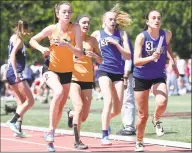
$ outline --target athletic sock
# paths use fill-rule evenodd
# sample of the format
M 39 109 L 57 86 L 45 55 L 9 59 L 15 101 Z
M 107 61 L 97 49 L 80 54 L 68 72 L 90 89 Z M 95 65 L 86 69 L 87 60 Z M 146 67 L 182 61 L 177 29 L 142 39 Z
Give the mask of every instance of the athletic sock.
M 16 123 L 17 121 L 20 117 L 21 116 L 17 113 L 15 113 L 13 117 L 10 121 L 12 123 Z
M 102 130 L 102 138 L 109 136 L 108 135 L 108 130 Z
M 77 124 L 73 124 L 74 131 L 75 141 L 77 143 L 79 143 L 79 134 L 78 133 Z
M 20 132 L 21 132 L 22 120 L 18 120 L 20 121 L 17 121 L 16 125 L 19 131 Z

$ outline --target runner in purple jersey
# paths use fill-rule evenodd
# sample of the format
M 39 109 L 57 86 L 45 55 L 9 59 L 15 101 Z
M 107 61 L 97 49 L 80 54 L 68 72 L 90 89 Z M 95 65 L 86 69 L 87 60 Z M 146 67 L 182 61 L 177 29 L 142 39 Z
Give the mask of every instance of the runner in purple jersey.
M 144 133 L 148 116 L 148 100 L 151 87 L 154 95 L 155 95 L 156 103 L 156 107 L 152 122 L 156 130 L 157 136 L 161 136 L 165 134 L 164 133 L 163 127 L 161 124 L 160 118 L 166 109 L 168 96 L 167 87 L 165 81 L 166 77 L 165 70 L 166 59 L 168 54 L 169 59 L 173 62 L 173 67 L 177 75 L 179 75 L 172 52 L 171 48 L 170 43 L 172 37 L 172 33 L 169 31 L 165 31 L 160 29 L 161 23 L 161 14 L 156 10 L 151 10 L 146 16 L 146 27 L 143 32 L 142 32 L 136 37 L 134 53 L 134 63 L 135 65 L 133 74 L 134 78 L 133 86 L 134 88 L 136 105 L 138 110 L 138 119 L 136 127 L 136 146 L 135 151 L 144 151 L 143 146 L 144 148 L 143 141 Z M 163 40 L 161 45 L 160 50 L 157 50 L 159 42 L 162 36 Z
M 122 11 L 116 6 L 114 8 L 104 14 L 103 19 L 103 30 L 95 31 L 92 35 L 98 39 L 99 45 L 100 50 L 103 58 L 103 62 L 99 66 L 99 85 L 104 98 L 104 105 L 102 115 L 102 139 L 101 143 L 104 145 L 110 145 L 111 143 L 109 140 L 109 134 L 108 127 L 109 129 L 110 120 L 121 112 L 123 97 L 124 88 L 123 84 L 124 64 L 124 59 L 130 59 L 130 52 L 127 35 L 125 31 L 119 29 L 119 26 L 126 27 L 128 28 L 131 22 L 131 18 L 127 13 Z
M 23 78 L 22 73 L 25 67 L 26 62 L 26 58 L 24 41 L 23 39 L 28 35 L 29 35 L 28 27 L 28 23 L 26 21 L 22 20 L 18 20 L 14 31 L 14 34 L 10 37 L 9 42 L 8 50 L 9 54 L 8 65 L 8 69 L 6 74 L 6 78 L 13 92 L 16 99 L 17 105 L 16 113 L 13 116 L 11 120 L 7 121 L 7 124 L 10 129 L 14 132 L 14 136 L 17 137 L 24 137 L 26 136 L 24 132 L 23 132 L 21 128 L 23 115 L 32 107 L 34 103 L 34 99 L 30 88 L 26 80 Z

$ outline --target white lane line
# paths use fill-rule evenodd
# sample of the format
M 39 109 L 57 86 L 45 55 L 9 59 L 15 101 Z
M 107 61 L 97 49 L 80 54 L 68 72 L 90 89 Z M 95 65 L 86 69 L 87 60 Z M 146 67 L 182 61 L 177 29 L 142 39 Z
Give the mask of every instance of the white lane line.
M 158 139 L 144 138 L 144 143 L 158 145 L 171 147 L 175 147 L 191 149 L 192 144 L 190 143 L 189 143 L 174 141 L 160 140 Z M 134 136 L 124 136 L 114 135 L 110 135 L 109 137 L 111 140 L 120 141 L 134 142 L 136 141 L 136 137 Z M 22 129 L 33 131 L 44 132 L 48 130 L 48 128 L 34 126 L 22 125 Z M 84 132 L 80 132 L 80 135 L 83 136 L 93 138 L 101 138 L 101 133 Z M 55 133 L 63 135 L 63 134 L 68 135 L 73 135 L 73 131 L 72 130 L 56 129 Z M 6 123 L 1 123 L 2 128 L 3 127 L 7 127 Z
M 40 143 L 29 141 L 31 142 L 27 141 L 26 141 L 14 139 L 1 137 L 1 140 L 6 140 L 11 141 L 24 143 L 29 144 L 39 145 L 43 146 L 47 146 L 48 145 Z M 66 149 L 76 151 L 86 152 L 90 152 L 92 151 L 84 150 L 79 150 L 72 148 L 61 146 L 54 145 L 55 148 Z

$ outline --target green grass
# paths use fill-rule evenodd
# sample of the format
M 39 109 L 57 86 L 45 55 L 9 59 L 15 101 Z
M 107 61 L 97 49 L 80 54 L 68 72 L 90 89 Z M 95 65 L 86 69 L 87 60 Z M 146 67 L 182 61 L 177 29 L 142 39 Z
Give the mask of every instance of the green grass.
M 155 102 L 154 98 L 151 98 L 149 102 L 149 117 L 145 133 L 145 138 L 152 138 L 166 140 L 185 142 L 191 143 L 191 135 L 192 137 L 191 128 L 191 116 L 179 116 L 163 117 L 162 119 L 165 132 L 165 135 L 162 137 L 158 137 L 155 135 L 155 131 L 153 126 L 151 122 L 153 113 L 155 108 Z M 40 104 L 37 100 L 34 107 L 26 113 L 24 117 L 23 124 L 28 125 L 44 127 L 48 127 L 49 115 L 49 104 Z M 92 132 L 101 132 L 101 114 L 100 116 L 103 106 L 103 102 L 101 101 L 97 101 L 93 100 L 92 103 L 91 108 L 91 112 L 86 122 L 82 124 L 81 130 L 83 131 Z M 173 113 L 182 112 L 191 113 L 191 95 L 185 95 L 183 96 L 169 97 L 168 105 L 167 108 L 166 113 Z M 111 120 L 111 125 L 112 133 L 115 134 L 122 126 L 120 115 Z M 63 113 L 63 116 L 58 127 L 58 128 L 69 129 L 67 126 L 67 118 L 66 113 Z M 3 108 L 1 110 L 1 122 L 6 122 L 12 116 L 11 114 L 7 115 L 3 115 Z M 67 105 L 66 103 L 65 108 L 69 107 L 73 108 L 70 100 L 68 100 Z M 2 107 L 4 106 L 4 102 L 0 102 Z M 98 110 L 93 112 L 92 111 L 92 110 Z M 137 117 L 137 112 L 136 114 L 136 119 Z

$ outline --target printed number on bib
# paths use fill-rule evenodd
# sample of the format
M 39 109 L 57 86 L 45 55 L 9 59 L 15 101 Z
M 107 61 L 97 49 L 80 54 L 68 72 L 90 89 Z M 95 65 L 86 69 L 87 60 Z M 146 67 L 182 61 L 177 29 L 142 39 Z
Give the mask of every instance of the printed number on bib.
M 47 81 L 49 78 L 48 74 L 45 74 L 45 80 Z
M 105 46 L 109 44 L 107 42 L 104 38 L 102 41 L 101 39 L 101 46 Z
M 146 48 L 147 53 L 149 51 L 153 51 L 153 41 L 146 41 L 146 46 L 145 44 Z

